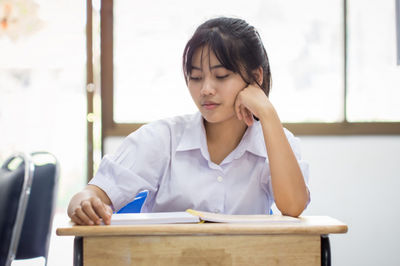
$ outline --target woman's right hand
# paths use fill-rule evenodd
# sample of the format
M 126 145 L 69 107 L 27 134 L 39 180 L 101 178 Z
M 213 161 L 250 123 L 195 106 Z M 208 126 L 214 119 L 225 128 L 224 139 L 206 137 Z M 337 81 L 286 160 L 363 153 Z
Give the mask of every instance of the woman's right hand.
M 111 202 L 109 198 L 105 192 L 96 186 L 88 185 L 84 190 L 74 195 L 70 202 L 68 209 L 68 214 L 73 222 L 79 225 L 98 225 L 101 223 L 101 219 L 103 219 L 104 224 L 110 224 L 111 216 L 113 212 L 110 206 Z

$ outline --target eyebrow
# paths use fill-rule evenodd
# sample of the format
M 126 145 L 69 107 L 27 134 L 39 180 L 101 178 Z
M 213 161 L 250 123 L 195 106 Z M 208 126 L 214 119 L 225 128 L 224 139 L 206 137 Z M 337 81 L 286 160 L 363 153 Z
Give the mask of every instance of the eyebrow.
M 225 68 L 223 65 L 219 64 L 217 65 L 212 66 L 210 67 L 211 71 L 212 69 L 221 68 Z M 192 69 L 203 71 L 202 70 L 201 68 L 196 66 L 192 66 Z

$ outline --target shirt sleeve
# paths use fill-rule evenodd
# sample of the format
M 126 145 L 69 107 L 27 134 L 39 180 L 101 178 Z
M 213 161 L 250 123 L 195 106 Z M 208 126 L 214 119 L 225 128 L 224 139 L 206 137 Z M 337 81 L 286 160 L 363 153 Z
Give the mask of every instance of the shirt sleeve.
M 115 154 L 104 156 L 96 174 L 89 184 L 95 185 L 101 188 L 107 194 L 111 201 L 114 210 L 118 210 L 133 200 L 139 191 L 148 190 L 150 195 L 157 191 L 161 179 L 170 159 L 171 134 L 168 125 L 160 120 L 143 126 L 125 138 L 123 142 Z
M 300 139 L 294 136 L 290 131 L 285 128 L 284 127 L 284 131 L 290 145 L 297 160 L 301 170 L 308 191 L 310 196 L 310 192 L 308 185 L 309 175 L 309 164 L 304 160 L 303 159 L 301 155 L 301 144 Z M 269 200 L 274 200 L 274 197 L 272 187 L 270 172 L 269 162 L 270 161 L 266 160 L 266 166 L 263 172 L 261 184 L 266 189 Z M 308 205 L 311 199 L 311 196 L 310 198 L 309 196 L 309 201 L 308 201 L 306 206 Z

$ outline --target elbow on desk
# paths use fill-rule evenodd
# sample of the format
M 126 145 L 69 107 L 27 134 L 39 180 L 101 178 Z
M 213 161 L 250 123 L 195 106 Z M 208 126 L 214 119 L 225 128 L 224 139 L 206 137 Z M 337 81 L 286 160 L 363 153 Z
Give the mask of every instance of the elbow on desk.
M 294 208 L 291 210 L 280 210 L 282 214 L 283 215 L 287 216 L 296 217 L 296 218 L 300 216 L 303 211 L 303 209 L 294 209 Z
M 282 214 L 283 215 L 289 216 L 296 217 L 300 216 L 305 209 L 308 201 L 305 201 L 305 203 L 303 202 L 297 202 L 289 204 L 286 205 L 288 206 L 280 206 L 278 203 L 277 206 L 279 210 Z

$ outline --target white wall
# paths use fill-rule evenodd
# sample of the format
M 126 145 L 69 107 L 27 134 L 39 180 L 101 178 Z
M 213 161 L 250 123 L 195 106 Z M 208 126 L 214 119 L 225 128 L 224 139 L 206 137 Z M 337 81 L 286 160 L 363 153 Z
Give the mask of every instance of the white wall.
M 327 215 L 338 219 L 348 224 L 349 230 L 346 235 L 330 235 L 332 257 L 332 265 L 337 266 L 357 265 L 370 266 L 396 266 L 400 264 L 400 192 L 400 136 L 362 136 L 340 137 L 323 137 L 307 136 L 302 138 L 303 157 L 310 163 L 310 187 L 312 195 L 312 200 L 304 215 Z M 113 152 L 122 140 L 118 138 L 109 138 L 105 144 L 105 152 Z
M 400 195 L 399 191 L 400 187 L 400 136 L 369 136 L 367 137 L 302 137 L 303 155 L 310 162 L 311 170 L 310 188 L 312 192 L 312 200 L 309 208 L 305 211 L 304 215 L 327 215 L 338 219 L 348 224 L 349 230 L 346 235 L 331 235 L 332 265 L 360 265 L 367 266 L 400 265 Z

